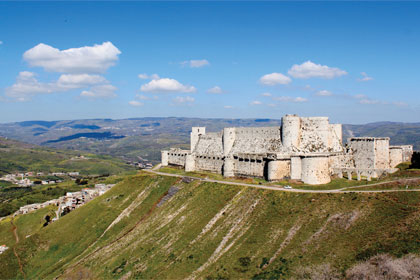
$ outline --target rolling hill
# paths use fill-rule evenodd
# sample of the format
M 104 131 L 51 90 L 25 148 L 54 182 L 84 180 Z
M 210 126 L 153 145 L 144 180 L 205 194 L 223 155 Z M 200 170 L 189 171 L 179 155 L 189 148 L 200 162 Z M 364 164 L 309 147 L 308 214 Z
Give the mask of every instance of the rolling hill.
M 118 120 L 106 119 L 47 121 L 30 121 L 0 124 L 0 136 L 6 137 L 53 148 L 82 151 L 95 154 L 108 155 L 125 159 L 136 161 L 140 158 L 148 159 L 156 164 L 160 159 L 160 151 L 169 147 L 178 147 L 187 148 L 189 144 L 189 135 L 192 126 L 206 126 L 208 131 L 218 131 L 225 127 L 240 126 L 281 126 L 281 120 L 271 119 L 221 119 L 179 118 L 171 117 L 169 118 L 144 118 L 122 119 Z M 381 122 L 362 125 L 343 124 L 343 139 L 352 136 L 386 136 L 391 137 L 391 144 L 413 144 L 415 149 L 420 150 L 420 123 L 404 123 Z
M 71 151 L 66 151 L 34 145 L 0 137 L 0 176 L 9 173 L 24 171 L 53 172 L 62 172 L 77 171 L 84 175 L 93 174 L 117 174 L 131 170 L 134 170 L 134 168 L 126 164 L 121 160 L 107 156 L 100 156 L 96 155 Z
M 108 192 L 46 227 L 40 226 L 48 209 L 10 219 L 0 220 L 0 241 L 11 248 L 0 256 L 0 278 L 85 279 L 194 279 L 281 279 L 288 278 L 303 279 L 362 279 L 373 275 L 379 279 L 392 279 L 405 274 L 418 275 L 420 244 L 420 192 L 370 193 L 291 193 L 197 181 L 187 181 L 177 178 L 140 173 L 134 176 L 128 176 Z M 19 240 L 17 244 L 11 230 L 15 225 Z

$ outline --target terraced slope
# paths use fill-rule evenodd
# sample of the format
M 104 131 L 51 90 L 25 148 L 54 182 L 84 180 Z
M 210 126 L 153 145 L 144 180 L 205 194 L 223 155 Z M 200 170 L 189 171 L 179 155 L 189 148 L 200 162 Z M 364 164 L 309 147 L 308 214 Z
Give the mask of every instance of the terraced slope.
M 170 279 L 219 278 L 301 278 L 303 270 L 309 278 L 314 271 L 322 271 L 340 278 L 350 269 L 355 270 L 355 264 L 384 253 L 397 257 L 420 252 L 420 192 L 380 193 L 318 194 L 290 193 L 197 181 L 186 183 L 182 179 L 149 174 L 140 174 L 127 178 L 105 194 L 48 226 L 35 231 L 27 238 L 22 238 L 16 247 L 25 275 L 28 279 L 77 278 Z M 17 278 L 23 276 L 12 250 L 0 255 L 0 278 Z M 10 242 L 10 229 L 0 223 L 0 239 Z M 411 260 L 417 257 L 407 256 Z

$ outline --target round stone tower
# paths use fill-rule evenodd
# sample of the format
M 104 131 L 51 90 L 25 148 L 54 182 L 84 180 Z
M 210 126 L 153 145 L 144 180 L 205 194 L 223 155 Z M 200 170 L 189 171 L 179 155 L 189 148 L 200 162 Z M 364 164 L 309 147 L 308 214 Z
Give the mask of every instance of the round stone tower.
M 300 130 L 300 119 L 301 118 L 296 115 L 285 115 L 282 119 L 282 140 L 283 146 L 287 147 L 285 148 L 297 147 L 299 146 Z
M 302 158 L 302 181 L 307 184 L 328 184 L 331 180 L 329 172 L 329 160 L 328 156 L 315 156 L 313 157 L 306 157 Z

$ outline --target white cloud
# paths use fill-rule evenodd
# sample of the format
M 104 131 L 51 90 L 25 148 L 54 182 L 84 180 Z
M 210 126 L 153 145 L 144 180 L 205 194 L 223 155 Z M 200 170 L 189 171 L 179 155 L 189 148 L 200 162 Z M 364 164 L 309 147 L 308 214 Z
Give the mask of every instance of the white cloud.
M 39 82 L 36 78 L 36 74 L 32 72 L 24 71 L 19 73 L 18 77 L 16 79 L 16 83 L 9 87 L 5 89 L 6 96 L 10 97 L 22 102 L 30 100 L 34 95 L 41 94 L 45 94 L 52 93 L 55 91 L 59 91 L 55 84 L 49 83 L 43 83 Z
M 384 102 L 382 102 L 378 100 L 372 99 L 367 96 L 363 94 L 356 94 L 358 95 L 354 95 L 353 98 L 357 99 L 359 104 L 365 104 L 369 105 L 376 104 L 387 104 Z
M 130 101 L 129 100 L 129 105 L 136 107 L 139 107 L 144 105 L 144 103 L 134 100 Z
M 58 49 L 42 43 L 26 51 L 23 55 L 24 60 L 28 62 L 30 66 L 43 67 L 45 70 L 53 72 L 76 73 L 103 73 L 117 62 L 119 53 L 121 54 L 120 50 L 114 46 L 111 42 L 105 42 L 100 45 L 88 46 L 63 50 Z
M 223 92 L 223 91 L 219 86 L 215 86 L 207 90 L 207 93 L 214 94 L 222 94 Z
M 112 98 L 118 96 L 114 93 L 117 89 L 116 87 L 109 84 L 104 84 L 106 85 L 100 85 L 92 87 L 90 90 L 86 90 L 81 92 L 80 96 L 84 97 L 93 98 Z
M 368 76 L 365 72 L 361 72 L 362 78 L 361 78 L 357 80 L 363 82 L 373 80 L 373 78 Z
M 278 97 L 274 97 L 273 99 L 281 102 L 289 102 L 300 103 L 307 102 L 308 100 L 307 98 L 299 97 L 282 96 Z
M 203 67 L 209 65 L 210 65 L 209 61 L 205 59 L 200 59 L 202 60 L 192 60 L 184 61 L 180 63 L 182 66 L 186 66 L 187 65 L 191 68 L 198 68 Z
M 234 107 L 230 105 L 227 105 L 223 107 L 226 109 L 231 109 Z
M 105 85 L 110 86 L 105 78 L 99 75 L 79 74 L 62 74 L 56 82 L 44 83 L 37 80 L 36 73 L 25 71 L 19 73 L 15 83 L 6 89 L 6 96 L 10 97 L 18 101 L 27 101 L 39 94 L 48 94 L 60 92 L 64 92 L 76 89 L 86 88 L 92 86 Z
M 297 97 L 292 101 L 295 102 L 300 102 L 298 103 L 303 102 L 307 102 L 308 100 L 308 99 L 301 97 Z
M 250 105 L 262 105 L 262 102 L 257 100 L 250 102 Z
M 158 74 L 154 74 L 150 75 L 143 73 L 144 74 L 140 74 L 137 76 L 141 79 L 149 79 L 153 80 L 158 79 L 160 78 Z
M 365 98 L 364 99 L 360 99 L 359 102 L 361 104 L 377 104 L 382 103 L 378 100 L 376 100 Z
M 270 97 L 273 95 L 271 93 L 267 92 L 263 93 L 260 95 L 266 97 Z
M 181 84 L 181 83 L 174 79 L 166 78 L 162 78 L 158 79 L 152 80 L 150 82 L 141 86 L 140 90 L 144 92 L 160 93 L 167 92 L 177 92 L 192 93 L 196 92 L 196 88 L 194 86 L 186 85 Z
M 315 93 L 317 94 L 314 95 L 321 96 L 332 96 L 333 94 L 333 93 L 327 90 L 321 90 Z
M 266 85 L 273 86 L 279 84 L 286 85 L 284 84 L 289 84 L 291 81 L 292 80 L 288 77 L 280 73 L 270 73 L 272 74 L 267 74 L 261 77 L 259 81 L 260 81 L 261 84 Z
M 142 100 L 150 100 L 151 98 L 147 96 L 144 95 L 136 94 L 135 99 Z
M 174 98 L 173 97 L 172 101 L 177 104 L 186 104 L 191 105 L 195 100 L 195 98 L 188 96 L 184 97 L 178 96 Z
M 310 78 L 319 78 L 330 79 L 341 76 L 347 74 L 347 72 L 338 68 L 335 68 L 324 65 L 316 64 L 310 61 L 307 61 L 299 65 L 296 64 L 291 67 L 288 72 L 289 75 L 295 78 L 305 79 Z
M 108 82 L 104 77 L 99 75 L 81 74 L 62 74 L 59 78 L 57 82 L 58 87 L 69 88 L 81 88 L 93 85 L 104 83 L 108 83 Z

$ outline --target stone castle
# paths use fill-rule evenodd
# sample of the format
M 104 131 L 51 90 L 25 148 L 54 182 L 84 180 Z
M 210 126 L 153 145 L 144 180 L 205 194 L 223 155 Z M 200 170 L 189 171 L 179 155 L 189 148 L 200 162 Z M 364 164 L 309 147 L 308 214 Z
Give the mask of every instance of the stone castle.
M 330 124 L 328 117 L 301 117 L 294 115 L 287 115 L 282 118 L 282 126 L 268 127 L 239 127 L 225 128 L 221 131 L 208 133 L 204 127 L 193 127 L 191 134 L 191 150 L 173 149 L 162 151 L 162 166 L 175 165 L 184 167 L 186 171 L 208 171 L 222 174 L 226 177 L 241 176 L 263 177 L 270 181 L 285 179 L 300 180 L 307 184 L 325 184 L 331 181 L 331 176 L 335 175 L 342 178 L 343 174 L 350 180 L 355 173 L 359 181 L 363 178 L 370 180 L 383 174 L 395 172 L 397 164 L 410 160 L 414 149 L 411 145 L 397 146 L 389 146 L 389 137 L 350 137 L 344 147 L 342 140 L 342 124 Z

